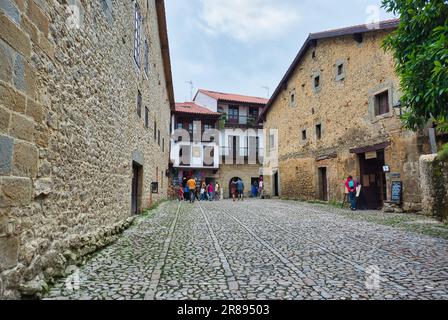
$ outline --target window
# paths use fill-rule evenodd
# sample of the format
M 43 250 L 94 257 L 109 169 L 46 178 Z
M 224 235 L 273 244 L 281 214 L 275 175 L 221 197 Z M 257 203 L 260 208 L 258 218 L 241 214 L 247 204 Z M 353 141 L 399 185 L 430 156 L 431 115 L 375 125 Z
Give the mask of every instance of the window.
M 344 66 L 345 65 L 341 64 L 337 66 L 337 72 L 338 76 L 344 75 L 343 74 L 343 70 Z
M 142 105 L 142 98 L 141 93 L 142 92 L 138 91 L 137 100 L 137 114 L 141 119 Z
M 390 111 L 389 98 L 389 93 L 390 92 L 386 91 L 375 96 L 375 116 L 379 116 L 381 115 L 388 114 Z
M 157 138 L 158 142 L 158 145 L 161 146 L 161 137 L 160 130 L 158 130 Z
M 321 140 L 322 136 L 322 126 L 323 125 L 320 124 L 316 125 L 316 138 L 317 140 Z
M 147 39 L 145 39 L 145 46 L 144 65 L 145 72 L 148 77 L 149 74 L 149 47 Z
M 317 88 L 320 86 L 320 76 L 316 76 L 314 79 L 314 87 Z
M 341 81 L 345 79 L 346 71 L 346 60 L 342 59 L 341 59 L 337 61 L 335 65 L 336 66 L 335 71 L 335 80 L 337 81 Z
M 307 130 L 303 130 L 302 133 L 302 140 L 305 140 L 303 141 L 307 140 Z
M 312 58 L 315 59 L 316 57 L 316 52 L 314 49 L 312 52 Z
M 154 140 L 158 139 L 157 138 L 157 123 L 155 119 L 154 124 Z
M 294 89 L 290 91 L 290 106 L 291 108 L 295 108 L 296 106 L 296 90 Z
M 181 123 L 177 123 L 177 129 L 183 129 L 183 124 Z
M 274 135 L 270 135 L 270 141 L 269 139 L 270 143 L 270 147 L 271 151 L 273 149 L 275 149 L 275 137 Z
M 239 107 L 237 106 L 229 106 L 229 110 L 228 119 L 229 123 L 234 124 L 238 124 L 239 122 Z
M 162 144 L 162 151 L 164 154 L 165 150 L 165 140 L 163 137 Z
M 141 16 L 139 7 L 137 3 L 135 5 L 135 9 L 134 24 L 135 22 L 134 29 L 134 59 L 138 68 L 140 68 L 140 58 L 141 38 Z
M 259 115 L 259 109 L 257 108 L 250 108 L 249 111 L 249 116 L 255 123 L 258 119 Z
M 145 128 L 148 129 L 149 127 L 149 110 L 146 106 L 145 108 Z

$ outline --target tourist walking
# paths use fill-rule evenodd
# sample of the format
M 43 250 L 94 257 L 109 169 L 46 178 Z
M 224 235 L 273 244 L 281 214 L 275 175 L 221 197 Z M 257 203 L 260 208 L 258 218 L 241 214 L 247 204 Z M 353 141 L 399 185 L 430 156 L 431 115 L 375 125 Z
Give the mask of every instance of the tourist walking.
M 258 183 L 255 181 L 251 187 L 251 194 L 252 198 L 256 198 L 258 194 Z
M 196 193 L 195 195 L 196 187 L 196 183 L 195 179 L 191 178 L 190 178 L 187 183 L 187 185 L 190 191 L 190 203 L 194 203 L 195 201 Z
M 215 186 L 215 190 L 214 188 L 215 194 L 215 200 L 220 200 L 220 197 L 221 191 L 219 183 L 217 182 Z
M 205 201 L 206 199 L 206 188 L 203 186 L 202 185 L 200 192 L 200 201 Z
M 258 192 L 261 200 L 263 198 L 264 194 L 263 195 L 264 191 L 264 183 L 262 178 L 260 178 Z
M 349 176 L 346 181 L 345 184 L 346 187 L 348 191 L 349 199 L 352 212 L 357 210 L 357 200 L 356 196 L 357 184 L 356 180 L 351 176 Z
M 190 199 L 190 190 L 188 186 L 188 183 L 186 183 L 184 190 L 184 199 L 185 201 L 189 201 Z
M 208 186 L 208 191 L 209 201 L 213 201 L 215 196 L 214 195 L 214 188 L 213 183 L 210 183 Z
M 237 191 L 237 182 L 233 180 L 232 181 L 230 187 L 231 196 L 232 196 L 234 202 L 236 201 Z
M 240 179 L 239 179 L 236 184 L 237 184 L 238 197 L 238 201 L 239 200 L 243 201 L 244 199 L 244 184 L 242 180 Z

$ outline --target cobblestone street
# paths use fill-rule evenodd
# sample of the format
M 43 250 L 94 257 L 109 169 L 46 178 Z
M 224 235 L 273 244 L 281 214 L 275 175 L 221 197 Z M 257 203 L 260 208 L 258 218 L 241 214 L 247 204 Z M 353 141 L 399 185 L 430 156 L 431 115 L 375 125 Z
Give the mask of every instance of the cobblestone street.
M 271 299 L 448 299 L 448 240 L 403 231 L 382 225 L 350 219 L 340 214 L 340 209 L 287 201 L 248 201 L 235 203 L 230 201 L 190 203 L 169 202 L 162 205 L 148 217 L 143 217 L 115 243 L 95 255 L 72 278 L 60 280 L 49 292 L 48 299 Z

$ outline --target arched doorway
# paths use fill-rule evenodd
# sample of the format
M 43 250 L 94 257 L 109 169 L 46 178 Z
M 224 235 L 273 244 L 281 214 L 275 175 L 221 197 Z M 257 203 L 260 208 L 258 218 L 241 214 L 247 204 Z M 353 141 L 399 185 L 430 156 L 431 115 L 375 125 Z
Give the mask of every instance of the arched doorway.
M 237 182 L 238 180 L 242 180 L 242 179 L 238 177 L 236 177 L 232 178 L 229 182 L 229 196 L 230 200 L 232 198 L 232 194 L 231 192 L 232 188 L 232 184 L 233 182 Z

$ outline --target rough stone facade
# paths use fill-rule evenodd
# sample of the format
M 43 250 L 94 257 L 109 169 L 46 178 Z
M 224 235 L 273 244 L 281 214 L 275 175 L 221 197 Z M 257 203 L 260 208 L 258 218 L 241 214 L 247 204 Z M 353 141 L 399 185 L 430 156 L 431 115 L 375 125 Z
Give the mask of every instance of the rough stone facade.
M 173 104 L 166 57 L 167 44 L 162 45 L 160 7 L 164 2 L 158 0 L 138 1 L 142 21 L 139 69 L 134 58 L 135 1 L 80 1 L 6 0 L 0 2 L 0 260 L 0 298 L 16 298 L 21 295 L 34 295 L 45 289 L 45 282 L 63 273 L 66 266 L 77 262 L 80 257 L 113 240 L 114 235 L 129 225 L 132 219 L 131 206 L 133 163 L 140 165 L 138 211 L 167 196 L 168 180 L 165 176 L 169 157 L 170 104 Z M 145 38 L 149 47 L 148 75 L 145 70 Z M 159 194 L 152 195 L 151 182 L 159 182 Z M 138 90 L 142 97 L 141 117 L 137 113 Z M 145 106 L 149 111 L 149 127 L 145 128 Z M 69 9 L 80 8 L 80 16 Z
M 433 216 L 446 221 L 448 218 L 448 162 L 439 160 L 436 155 L 425 155 L 420 158 L 420 186 L 422 193 L 422 199 L 423 213 L 426 215 Z
M 382 49 L 381 44 L 388 32 L 384 30 L 373 30 L 362 35 L 362 41 L 357 41 L 353 34 L 325 38 L 317 40 L 310 45 L 290 77 L 282 85 L 280 93 L 272 103 L 265 116 L 265 130 L 278 129 L 279 153 L 279 167 L 266 167 L 265 186 L 267 193 L 272 193 L 274 184 L 272 174 L 279 172 L 279 192 L 282 197 L 310 200 L 322 198 L 321 182 L 319 180 L 319 168 L 326 168 L 328 201 L 342 201 L 344 197 L 344 182 L 348 175 L 352 175 L 362 182 L 359 156 L 351 150 L 387 143 L 384 149 L 385 164 L 390 166 L 390 173 L 386 174 L 387 198 L 384 202 L 390 200 L 392 180 L 397 179 L 403 182 L 402 208 L 406 211 L 421 211 L 421 196 L 418 182 L 419 176 L 418 164 L 420 155 L 428 151 L 427 138 L 424 134 L 418 134 L 404 130 L 393 106 L 400 100 L 399 81 L 395 73 L 392 55 Z M 388 92 L 389 111 L 381 116 L 376 116 L 376 95 L 383 92 Z M 316 125 L 320 125 L 320 138 L 318 132 Z

